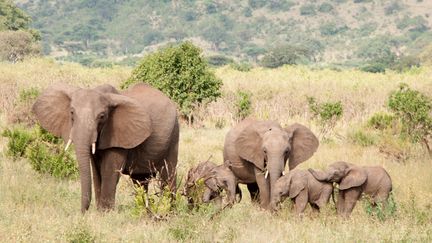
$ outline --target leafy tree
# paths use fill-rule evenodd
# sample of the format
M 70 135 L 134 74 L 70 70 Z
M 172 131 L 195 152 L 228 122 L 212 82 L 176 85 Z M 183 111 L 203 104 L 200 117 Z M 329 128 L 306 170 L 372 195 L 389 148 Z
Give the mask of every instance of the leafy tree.
M 18 30 L 29 29 L 29 26 L 31 22 L 31 18 L 24 12 L 18 8 L 9 0 L 3 0 L 1 1 L 0 2 L 0 31 L 9 30 L 15 31 Z
M 432 148 L 428 139 L 432 134 L 432 102 L 431 98 L 420 92 L 412 89 L 406 84 L 402 83 L 399 87 L 399 89 L 391 93 L 387 104 L 391 111 L 394 112 L 396 118 L 399 119 L 403 127 L 402 135 L 407 136 L 414 142 L 423 142 L 426 146 L 431 156 L 432 156 Z
M 332 11 L 333 9 L 333 5 L 332 5 L 329 3 L 325 2 L 321 4 L 318 9 L 319 12 L 327 13 Z
M 287 45 L 283 45 L 275 48 L 270 51 L 262 58 L 261 62 L 261 66 L 271 68 L 276 68 L 282 66 L 286 64 L 293 65 L 297 64 L 311 60 L 312 56 L 312 52 L 308 49 L 302 46 Z
M 0 60 L 13 62 L 14 63 L 18 61 L 22 61 L 26 56 L 33 56 L 41 54 L 41 47 L 36 41 L 35 43 L 33 36 L 29 32 L 18 30 L 20 31 L 6 31 L 0 32 Z
M 201 55 L 201 50 L 190 42 L 185 42 L 175 46 L 168 46 L 143 58 L 139 66 L 133 70 L 132 76 L 121 85 L 121 88 L 126 88 L 135 83 L 141 82 L 145 82 L 159 89 L 176 102 L 179 106 L 183 116 L 187 116 L 190 123 L 192 120 L 192 114 L 194 109 L 197 105 L 204 104 L 214 100 L 221 95 L 220 89 L 223 82 L 217 78 L 214 73 L 209 70 L 207 62 Z
M 339 25 L 334 22 L 327 22 L 329 23 L 325 23 L 319 27 L 321 35 L 325 36 L 329 36 L 338 34 L 339 33 L 347 30 L 349 28 L 345 25 Z
M 311 4 L 305 4 L 300 7 L 300 14 L 302 15 L 306 15 L 304 16 L 309 15 L 316 15 L 315 5 Z

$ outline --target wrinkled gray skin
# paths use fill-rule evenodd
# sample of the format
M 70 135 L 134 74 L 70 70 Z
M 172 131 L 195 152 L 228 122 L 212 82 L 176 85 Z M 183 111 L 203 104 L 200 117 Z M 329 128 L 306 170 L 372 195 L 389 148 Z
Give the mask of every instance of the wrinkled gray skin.
M 341 161 L 331 164 L 326 171 L 316 171 L 310 168 L 309 170 L 316 179 L 320 181 L 339 183 L 339 191 L 337 203 L 336 205 L 338 214 L 344 217 L 348 217 L 351 213 L 360 197 L 364 193 L 370 196 L 373 204 L 380 202 L 384 203 L 384 207 L 386 205 L 390 193 L 392 189 L 392 182 L 390 176 L 382 166 L 359 166 L 346 162 Z
M 205 181 L 205 185 L 213 192 L 220 192 L 221 190 L 225 190 L 227 194 L 227 205 L 232 206 L 236 201 L 236 196 L 239 196 L 238 202 L 240 202 L 242 197 L 241 191 L 238 185 L 238 181 L 234 174 L 228 166 L 224 164 L 225 165 L 219 165 L 209 171 L 205 176 L 206 180 Z M 210 200 L 210 198 L 206 196 L 203 201 L 206 202 Z
M 271 195 L 271 191 L 276 181 L 282 174 L 285 168 L 286 161 L 289 160 L 289 168 L 293 169 L 299 164 L 310 158 L 316 150 L 319 144 L 318 140 L 312 132 L 304 126 L 296 123 L 283 129 L 276 121 L 260 121 L 252 119 L 245 119 L 230 130 L 226 136 L 224 147 L 224 161 L 230 161 L 231 165 L 231 169 L 239 182 L 246 184 L 253 200 L 258 201 L 263 208 L 269 208 L 269 204 Z
M 241 201 L 241 192 L 238 186 L 237 179 L 229 168 L 225 165 L 217 165 L 212 162 L 207 161 L 199 163 L 196 167 L 189 169 L 183 193 L 187 198 L 190 206 L 193 206 L 195 202 L 194 203 L 193 199 L 191 195 L 198 180 L 203 179 L 205 187 L 202 197 L 202 202 L 207 203 L 213 200 L 217 200 L 221 199 L 221 190 L 225 190 L 227 194 L 228 198 L 228 206 L 231 206 L 236 200 L 236 195 L 238 195 Z
M 61 136 L 66 141 L 70 140 L 74 145 L 79 167 L 81 186 L 81 211 L 85 212 L 89 208 L 91 200 L 91 175 L 90 168 L 92 168 L 97 209 L 102 210 L 114 208 L 116 187 L 120 176 L 119 171 L 129 175 L 135 182 L 147 185 L 149 178 L 159 172 L 164 184 L 175 190 L 176 182 L 175 172 L 177 163 L 179 132 L 176 105 L 166 96 L 161 92 L 145 84 L 137 84 L 128 90 L 120 92 L 110 85 L 102 85 L 95 88 L 88 89 L 62 84 L 58 84 L 48 88 L 38 97 L 32 109 L 42 127 L 57 136 Z
M 332 183 L 318 181 L 309 171 L 305 170 L 294 169 L 285 175 L 279 178 L 276 182 L 273 191 L 270 205 L 273 211 L 279 210 L 278 204 L 288 197 L 293 200 L 296 213 L 300 215 L 303 213 L 308 203 L 311 205 L 312 209 L 317 211 L 328 203 L 330 197 L 333 191 L 333 187 Z

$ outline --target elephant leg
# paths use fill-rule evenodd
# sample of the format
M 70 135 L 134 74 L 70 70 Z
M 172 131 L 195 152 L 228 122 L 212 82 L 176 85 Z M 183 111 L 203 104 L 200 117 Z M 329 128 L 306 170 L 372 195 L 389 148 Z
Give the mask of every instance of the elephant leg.
M 237 203 L 241 202 L 242 198 L 242 192 L 238 184 L 236 185 L 235 194 L 236 194 L 235 197 L 236 202 L 239 202 Z
M 345 199 L 345 203 L 344 210 L 342 215 L 345 217 L 348 217 L 351 213 L 355 206 L 361 195 L 361 188 L 357 187 L 358 188 L 351 188 L 345 191 L 344 195 Z
M 165 186 L 166 184 L 172 192 L 175 192 L 177 187 L 176 182 L 176 171 L 178 156 L 178 142 L 176 141 L 175 143 L 171 144 L 168 150 L 168 153 L 165 161 L 163 161 L 163 166 L 160 172 L 161 174 L 161 178 Z
M 308 201 L 308 191 L 306 190 L 302 190 L 297 196 L 295 199 L 295 210 L 297 215 L 302 215 L 307 205 Z
M 338 197 L 336 202 L 336 206 L 337 214 L 339 215 L 343 215 L 345 204 L 345 198 L 344 193 L 346 192 L 339 190 Z
M 97 208 L 100 209 L 101 205 L 100 206 L 101 186 L 101 180 L 99 163 L 95 162 L 96 158 L 92 158 L 94 159 L 91 159 L 92 170 L 93 174 L 92 173 L 93 179 L 94 187 L 96 203 Z
M 262 171 L 257 168 L 254 168 L 256 179 L 259 190 L 259 196 L 260 204 L 262 208 L 267 209 L 269 205 L 270 199 L 270 184 L 268 179 L 266 179 L 264 173 L 262 173 Z
M 320 211 L 320 207 L 318 205 L 314 203 L 310 203 L 312 210 L 314 213 L 319 213 Z
M 252 202 L 258 202 L 259 200 L 259 189 L 257 183 L 249 183 L 248 185 L 247 183 L 247 188 L 250 194 L 250 195 Z
M 101 177 L 101 209 L 112 209 L 115 203 L 115 199 L 116 187 L 120 177 L 119 171 L 126 158 L 126 154 L 127 152 L 123 149 L 109 149 L 104 151 L 101 157 L 100 169 Z

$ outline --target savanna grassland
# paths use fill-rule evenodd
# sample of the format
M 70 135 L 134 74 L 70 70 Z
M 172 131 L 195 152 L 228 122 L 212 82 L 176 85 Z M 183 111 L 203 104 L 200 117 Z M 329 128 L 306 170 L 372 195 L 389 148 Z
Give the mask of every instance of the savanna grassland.
M 212 156 L 215 163 L 222 163 L 222 151 L 225 134 L 236 121 L 235 114 L 236 92 L 240 90 L 251 92 L 252 116 L 262 119 L 276 119 L 283 125 L 299 122 L 308 126 L 320 137 L 320 146 L 314 156 L 299 167 L 304 168 L 323 168 L 334 161 L 343 160 L 362 165 L 381 165 L 385 167 L 393 179 L 394 212 L 383 218 L 369 213 L 366 199 L 359 202 L 350 219 L 344 220 L 336 216 L 332 201 L 319 215 L 313 214 L 309 208 L 302 219 L 291 213 L 287 202 L 278 215 L 272 215 L 250 202 L 246 188 L 242 186 L 244 197 L 242 202 L 217 214 L 216 206 L 204 207 L 194 213 L 182 208 L 177 210 L 163 220 L 155 220 L 146 216 L 136 217 L 131 212 L 134 205 L 133 188 L 127 177 L 122 177 L 118 187 L 115 210 L 107 213 L 98 213 L 93 205 L 85 215 L 80 214 L 80 182 L 75 179 L 58 179 L 34 171 L 26 159 L 14 160 L 6 156 L 7 138 L 0 138 L 0 242 L 119 242 L 164 242 L 183 241 L 192 242 L 367 242 L 432 242 L 432 182 L 432 160 L 423 146 L 400 141 L 391 135 L 378 133 L 367 126 L 367 121 L 374 113 L 386 110 L 386 103 L 390 92 L 396 89 L 401 81 L 432 98 L 432 68 L 425 67 L 413 69 L 404 73 L 387 72 L 383 74 L 374 74 L 351 70 L 312 70 L 306 67 L 284 67 L 272 70 L 256 68 L 246 73 L 224 67 L 215 70 L 217 76 L 223 80 L 223 96 L 206 108 L 198 109 L 194 126 L 181 125 L 178 174 L 181 181 L 189 167 Z M 81 86 L 93 86 L 103 83 L 109 83 L 116 86 L 129 77 L 131 69 L 120 67 L 101 69 L 91 69 L 73 64 L 59 64 L 46 59 L 34 59 L 15 64 L 0 63 L 0 87 L 1 129 L 11 127 L 12 122 L 22 119 L 24 113 L 28 112 L 29 105 L 18 106 L 16 102 L 22 90 L 33 88 L 41 89 L 55 82 L 64 82 Z M 341 101 L 343 108 L 343 116 L 327 134 L 321 134 L 322 127 L 313 117 L 309 109 L 307 100 L 308 96 L 320 101 Z

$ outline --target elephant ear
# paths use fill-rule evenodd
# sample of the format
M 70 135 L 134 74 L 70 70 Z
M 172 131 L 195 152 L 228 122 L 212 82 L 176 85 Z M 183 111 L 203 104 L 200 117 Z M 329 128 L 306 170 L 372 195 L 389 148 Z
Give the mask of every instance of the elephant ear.
M 111 111 L 105 124 L 100 133 L 100 136 L 98 140 L 98 149 L 104 149 L 114 147 L 118 147 L 128 149 L 136 147 L 147 139 L 152 132 L 151 119 L 146 110 L 133 99 L 123 95 L 122 95 L 108 93 L 103 95 L 110 101 Z
M 306 182 L 303 177 L 293 176 L 292 176 L 290 181 L 289 188 L 289 196 L 290 198 L 294 198 L 297 197 L 300 192 L 306 188 Z
M 366 182 L 367 178 L 367 174 L 366 173 L 362 168 L 356 167 L 352 167 L 348 169 L 347 168 L 347 173 L 345 177 L 343 177 L 339 186 L 340 191 L 341 190 L 345 190 L 353 187 L 357 187 L 362 185 Z
M 70 135 L 70 131 L 72 124 L 70 110 L 70 106 L 72 93 L 79 89 L 79 88 L 64 84 L 57 84 L 52 86 L 47 89 L 39 96 L 35 102 L 32 107 L 32 111 L 35 115 L 41 126 L 48 131 L 56 136 L 60 136 L 66 141 L 68 140 Z
M 235 149 L 237 153 L 241 158 L 253 163 L 255 166 L 261 170 L 265 170 L 264 160 L 265 156 L 262 147 L 262 138 L 257 130 L 254 125 L 250 125 L 243 130 L 239 135 L 235 142 Z
M 101 93 L 108 93 L 119 94 L 119 93 L 116 88 L 109 84 L 102 84 L 104 85 L 100 85 L 92 89 Z
M 291 146 L 291 150 L 289 156 L 289 170 L 293 169 L 299 164 L 305 161 L 311 157 L 315 152 L 318 148 L 319 142 L 317 138 L 310 129 L 300 124 L 296 123 L 284 129 L 289 133 L 289 137 Z

